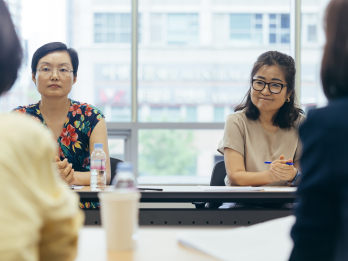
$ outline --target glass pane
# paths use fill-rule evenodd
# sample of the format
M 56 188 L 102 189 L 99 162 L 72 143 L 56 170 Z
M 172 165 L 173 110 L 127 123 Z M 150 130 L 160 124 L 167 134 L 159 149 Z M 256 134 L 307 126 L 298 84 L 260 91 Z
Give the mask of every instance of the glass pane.
M 110 43 L 114 43 L 116 41 L 116 37 L 114 33 L 108 33 L 107 36 L 107 42 Z
M 269 37 L 269 42 L 272 43 L 276 43 L 276 34 L 270 34 Z
M 217 1 L 213 0 L 183 1 L 149 1 L 139 0 L 139 9 L 141 13 L 143 23 L 149 29 L 143 31 L 142 41 L 139 47 L 138 82 L 138 113 L 140 122 L 223 122 L 230 110 L 240 102 L 248 90 L 250 73 L 253 65 L 259 55 L 268 50 L 276 50 L 290 54 L 290 1 L 273 1 L 267 5 L 261 1 L 248 0 L 242 1 Z M 274 28 L 269 27 L 274 24 Z
M 186 14 L 180 13 L 176 14 L 170 13 L 167 16 L 168 23 L 167 28 L 167 38 L 168 44 L 178 44 L 195 43 L 197 39 L 198 34 L 198 30 L 197 23 L 198 14 Z
M 162 14 L 157 14 L 153 13 L 152 15 L 151 13 L 151 42 L 154 43 L 161 43 L 163 35 L 162 34 L 162 22 L 163 18 Z
M 317 106 L 324 106 L 327 102 L 327 100 L 322 89 L 320 77 L 320 70 L 324 44 L 325 44 L 325 36 L 323 28 L 325 9 L 329 1 L 330 0 L 323 0 L 325 1 L 314 2 L 306 1 L 302 2 L 302 10 L 307 10 L 302 12 L 302 16 L 301 51 L 301 105 L 305 112 Z
M 157 130 L 139 130 L 139 177 L 150 176 L 177 176 L 179 181 L 182 177 L 193 176 L 201 176 L 210 177 L 213 168 L 216 162 L 215 157 L 221 155 L 217 151 L 218 144 L 223 134 L 223 130 Z
M 102 109 L 107 121 L 131 121 L 130 66 L 131 55 L 130 50 L 131 21 L 130 16 L 131 0 L 113 1 L 75 0 L 59 1 L 58 5 L 56 1 L 38 0 L 23 1 L 7 0 L 12 12 L 12 17 L 14 21 L 22 43 L 25 58 L 16 83 L 11 92 L 0 98 L 0 112 L 6 112 L 20 105 L 25 105 L 38 102 L 41 97 L 31 79 L 31 71 L 30 66 L 33 53 L 41 46 L 50 42 L 62 42 L 73 48 L 78 52 L 80 64 L 79 64 L 77 81 L 70 94 L 70 98 L 82 102 L 90 103 Z M 52 19 L 52 9 L 55 17 L 60 19 Z M 116 111 L 121 114 L 116 115 Z M 50 21 L 44 23 L 41 21 Z
M 220 122 L 224 121 L 224 107 L 215 107 L 214 110 L 214 121 L 216 122 Z
M 317 40 L 317 26 L 315 25 L 308 25 L 308 42 L 316 42 Z
M 250 18 L 251 20 L 251 15 L 249 14 L 231 14 L 230 19 L 230 28 L 238 28 L 238 29 L 242 28 L 246 29 L 250 29 L 251 25 Z
M 124 161 L 125 147 L 125 140 L 121 138 L 112 138 L 114 137 L 108 139 L 108 141 L 109 153 L 110 157 L 116 158 L 121 160 Z
M 24 57 L 20 71 L 16 82 L 12 88 L 11 91 L 0 97 L 0 112 L 8 112 L 20 105 L 26 105 L 38 102 L 41 98 L 31 78 L 31 71 L 30 67 L 31 63 L 31 58 L 36 49 L 44 44 L 57 41 L 66 42 L 67 38 L 67 8 L 66 1 L 64 1 L 58 5 L 55 2 L 42 0 L 24 1 L 6 0 L 16 31 L 20 39 L 24 53 Z M 61 19 L 52 19 L 52 10 L 54 10 L 54 15 Z M 44 23 L 41 21 L 49 21 L 49 23 Z
M 281 43 L 290 43 L 290 34 L 281 34 Z
M 281 28 L 290 28 L 290 15 L 288 14 L 282 14 L 281 17 Z
M 185 117 L 187 122 L 196 122 L 197 120 L 197 108 L 195 107 L 187 107 L 186 110 L 186 117 Z
M 109 13 L 107 15 L 107 28 L 110 29 L 114 29 L 116 25 L 115 23 L 116 23 L 115 17 L 116 15 L 117 14 Z

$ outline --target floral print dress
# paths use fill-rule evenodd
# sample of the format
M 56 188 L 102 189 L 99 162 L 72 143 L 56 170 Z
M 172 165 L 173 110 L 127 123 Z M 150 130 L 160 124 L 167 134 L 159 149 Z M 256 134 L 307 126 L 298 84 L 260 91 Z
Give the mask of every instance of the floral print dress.
M 74 101 L 70 99 L 70 108 L 61 133 L 57 141 L 57 145 L 59 152 L 60 160 L 67 158 L 68 162 L 72 164 L 72 166 L 75 171 L 86 172 L 90 171 L 90 158 L 89 143 L 91 134 L 97 124 L 104 116 L 99 109 L 90 104 Z M 20 106 L 14 109 L 13 111 L 30 115 L 36 120 L 42 122 L 46 127 L 47 125 L 40 111 L 39 105 L 40 101 L 38 103 L 25 106 Z M 80 202 L 80 208 L 99 208 L 99 204 L 96 202 Z

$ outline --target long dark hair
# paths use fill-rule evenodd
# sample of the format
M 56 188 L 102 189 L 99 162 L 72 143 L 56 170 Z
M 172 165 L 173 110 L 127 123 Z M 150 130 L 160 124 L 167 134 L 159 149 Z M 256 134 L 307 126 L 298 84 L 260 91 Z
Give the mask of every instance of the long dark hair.
M 273 124 L 277 126 L 282 129 L 289 129 L 294 126 L 296 121 L 301 113 L 303 113 L 302 109 L 295 106 L 296 95 L 295 92 L 295 75 L 296 71 L 294 59 L 290 56 L 276 51 L 270 51 L 264 53 L 260 55 L 254 65 L 250 75 L 250 87 L 242 102 L 235 107 L 235 111 L 240 111 L 245 109 L 246 115 L 249 119 L 256 120 L 259 118 L 260 113 L 257 107 L 252 103 L 251 96 L 251 90 L 252 80 L 256 73 L 264 66 L 271 66 L 275 65 L 279 67 L 284 74 L 287 86 L 287 93 L 291 92 L 290 97 L 290 101 L 283 104 L 273 118 Z
M 18 71 L 21 65 L 22 57 L 22 49 L 8 10 L 4 2 L 0 0 L 0 95 L 10 90 L 15 81 L 17 77 Z
M 78 55 L 75 49 L 71 48 L 67 48 L 67 47 L 64 43 L 58 42 L 52 42 L 44 45 L 37 49 L 33 56 L 31 65 L 32 73 L 34 76 L 36 74 L 37 66 L 38 63 L 40 59 L 50 53 L 57 51 L 67 51 L 70 57 L 73 69 L 73 73 L 75 77 L 77 74 L 79 63 Z
M 326 10 L 324 22 L 326 37 L 326 43 L 325 45 L 321 68 L 321 79 L 324 92 L 327 98 L 330 99 L 336 98 L 344 96 L 348 96 L 348 32 L 347 28 L 348 22 L 348 0 L 332 0 L 328 5 Z

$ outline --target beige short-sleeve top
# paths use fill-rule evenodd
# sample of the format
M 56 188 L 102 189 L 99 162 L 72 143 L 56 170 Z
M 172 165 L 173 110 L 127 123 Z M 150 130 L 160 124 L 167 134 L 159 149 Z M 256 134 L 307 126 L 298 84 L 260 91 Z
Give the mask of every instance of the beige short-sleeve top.
M 301 113 L 294 127 L 289 130 L 279 128 L 276 133 L 270 133 L 263 128 L 258 120 L 251 120 L 246 117 L 245 111 L 240 111 L 227 116 L 223 137 L 218 146 L 218 150 L 222 155 L 226 147 L 234 150 L 244 156 L 245 169 L 249 172 L 261 172 L 269 169 L 269 165 L 264 163 L 266 161 L 273 161 L 284 155 L 286 160 L 292 158 L 295 163 L 300 159 L 301 147 L 299 139 L 298 130 L 299 124 L 306 118 Z M 286 181 L 278 181 L 267 185 L 270 186 L 285 186 L 287 185 Z M 226 185 L 231 185 L 226 175 L 225 182 Z

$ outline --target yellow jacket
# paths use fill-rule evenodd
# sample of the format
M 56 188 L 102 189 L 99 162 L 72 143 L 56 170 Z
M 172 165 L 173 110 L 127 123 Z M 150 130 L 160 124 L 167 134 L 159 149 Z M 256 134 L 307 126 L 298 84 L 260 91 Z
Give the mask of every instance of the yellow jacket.
M 56 150 L 52 136 L 47 129 L 27 116 L 13 113 L 9 114 L 0 114 L 0 261 L 26 261 L 47 260 L 51 261 L 60 260 L 65 261 L 74 260 L 76 255 L 78 230 L 81 226 L 83 221 L 82 211 L 78 209 L 78 196 L 67 187 L 60 179 L 53 165 L 53 159 Z

